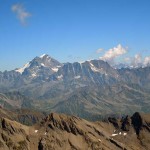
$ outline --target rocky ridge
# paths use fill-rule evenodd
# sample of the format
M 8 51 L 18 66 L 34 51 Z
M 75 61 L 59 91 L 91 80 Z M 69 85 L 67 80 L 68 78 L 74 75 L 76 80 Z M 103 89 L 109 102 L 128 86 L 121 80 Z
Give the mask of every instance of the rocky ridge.
M 133 117 L 126 116 L 120 119 L 113 118 L 111 117 L 103 121 L 91 122 L 85 120 L 74 116 L 68 116 L 63 114 L 51 113 L 40 122 L 32 126 L 26 126 L 11 120 L 5 118 L 1 118 L 0 123 L 0 149 L 7 150 L 12 150 L 16 149 L 23 150 L 23 149 L 28 150 L 32 150 L 36 149 L 41 150 L 74 150 L 101 150 L 99 149 L 108 150 L 142 150 L 149 150 L 150 144 L 149 146 L 150 132 L 150 125 L 149 114 L 144 114 L 136 113 L 131 116 Z
M 0 72 L 0 103 L 4 108 L 15 109 L 30 108 L 42 111 L 51 112 L 55 112 L 64 113 L 81 117 L 90 120 L 97 120 L 100 115 L 109 115 L 113 113 L 119 115 L 128 113 L 130 115 L 137 111 L 146 113 L 150 111 L 149 109 L 150 105 L 150 94 L 149 96 L 150 88 L 150 68 L 149 66 L 138 68 L 126 68 L 116 69 L 112 67 L 106 62 L 102 60 L 91 60 L 80 63 L 79 62 L 71 63 L 61 63 L 49 56 L 45 54 L 39 57 L 36 57 L 31 61 L 21 68 L 10 71 Z M 17 97 L 16 93 L 20 93 Z

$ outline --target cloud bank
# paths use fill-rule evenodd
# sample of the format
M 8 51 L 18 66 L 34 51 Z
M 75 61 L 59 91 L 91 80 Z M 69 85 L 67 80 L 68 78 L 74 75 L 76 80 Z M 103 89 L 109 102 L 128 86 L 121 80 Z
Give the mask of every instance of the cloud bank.
M 121 44 L 118 44 L 117 46 L 106 51 L 105 51 L 104 55 L 100 57 L 100 59 L 106 61 L 112 66 L 120 68 L 122 66 L 126 66 L 127 68 L 127 66 L 132 68 L 143 67 L 150 66 L 150 56 L 143 57 L 141 54 L 135 54 L 135 55 L 131 57 L 132 56 L 124 55 L 128 53 L 128 48 L 123 47 Z M 122 62 L 117 62 L 117 60 L 119 60 Z M 120 59 L 120 57 L 122 58 L 124 59 Z
M 139 67 L 143 67 L 150 66 L 150 56 L 143 57 L 141 54 L 135 54 L 135 56 L 133 57 L 129 57 L 125 58 L 125 62 L 123 63 L 128 64 L 128 66 L 136 68 Z
M 150 65 L 150 56 L 148 56 L 144 58 L 144 60 L 143 65 L 146 66 Z
M 114 61 L 115 58 L 116 60 L 116 58 L 121 56 L 127 53 L 127 48 L 122 47 L 122 45 L 121 44 L 117 45 L 117 47 L 112 48 L 105 52 L 105 54 L 101 57 L 99 58 L 105 61 Z
M 142 66 L 142 56 L 139 54 L 134 54 L 136 55 L 132 58 L 131 59 L 131 66 L 136 67 Z
M 22 4 L 16 4 L 12 5 L 11 9 L 17 16 L 17 17 L 22 24 L 25 25 L 26 23 L 27 18 L 28 18 L 32 15 L 28 12 L 27 12 Z

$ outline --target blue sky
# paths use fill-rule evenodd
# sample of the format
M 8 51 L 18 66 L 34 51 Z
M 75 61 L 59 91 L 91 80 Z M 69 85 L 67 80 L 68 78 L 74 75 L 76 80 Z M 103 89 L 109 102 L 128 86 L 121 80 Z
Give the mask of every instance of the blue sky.
M 0 71 L 15 69 L 14 68 L 20 67 L 36 56 L 40 56 L 44 53 L 48 54 L 61 62 L 66 62 L 83 61 L 89 59 L 98 59 L 99 57 L 103 59 L 109 59 L 109 61 L 122 61 L 130 59 L 130 61 L 144 61 L 146 56 L 149 62 L 150 50 L 150 0 L 0 0 Z M 113 52 L 113 58 L 110 56 Z M 122 50 L 121 54 L 119 50 Z

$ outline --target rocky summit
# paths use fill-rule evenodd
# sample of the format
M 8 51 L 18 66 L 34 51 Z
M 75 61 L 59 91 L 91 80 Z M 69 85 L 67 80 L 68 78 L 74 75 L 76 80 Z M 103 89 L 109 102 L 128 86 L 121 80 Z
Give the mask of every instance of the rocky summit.
M 102 150 L 146 150 L 150 150 L 150 141 L 149 143 L 150 135 L 150 120 L 149 114 L 141 114 L 137 112 L 131 116 L 125 116 L 120 119 L 117 119 L 113 117 L 109 117 L 109 118 L 102 121 L 92 122 L 73 116 L 69 116 L 62 114 L 52 113 L 45 117 L 39 122 L 32 126 L 26 126 L 15 121 L 2 117 L 0 119 L 0 149 L 3 150 Z

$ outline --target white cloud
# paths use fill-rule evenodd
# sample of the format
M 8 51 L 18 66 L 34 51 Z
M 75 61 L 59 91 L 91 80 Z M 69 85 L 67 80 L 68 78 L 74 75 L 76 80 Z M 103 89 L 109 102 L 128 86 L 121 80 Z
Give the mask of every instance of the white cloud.
M 98 54 L 102 52 L 103 50 L 104 49 L 100 48 L 96 50 L 97 55 Z
M 125 63 L 127 63 L 131 62 L 131 57 L 125 57 L 124 60 Z
M 27 12 L 22 4 L 14 4 L 13 6 L 12 4 L 11 10 L 16 14 L 18 19 L 19 19 L 22 24 L 26 24 L 26 19 L 30 17 L 32 15 L 28 12 Z
M 136 54 L 132 59 L 131 64 L 132 66 L 137 67 L 142 66 L 142 56 L 140 54 Z
M 100 59 L 108 62 L 111 66 L 115 66 L 116 68 L 116 66 L 120 67 L 120 64 L 122 67 L 122 65 L 134 68 L 141 67 L 143 67 L 150 66 L 150 56 L 143 57 L 142 54 L 136 54 L 133 56 L 125 55 L 128 51 L 128 47 L 124 47 L 120 44 L 118 45 L 117 46 L 106 51 L 105 51 L 104 55 L 100 57 Z M 95 52 L 97 53 L 100 53 L 103 49 L 99 49 Z
M 143 66 L 147 66 L 150 65 L 150 56 L 146 56 L 148 57 L 145 57 L 143 62 Z
M 129 66 L 134 68 L 141 67 L 145 67 L 150 65 L 150 56 L 142 57 L 142 55 L 140 54 L 135 54 L 135 56 L 133 57 L 128 57 L 124 58 L 124 62 L 123 63 Z
M 105 52 L 105 54 L 101 57 L 99 58 L 106 61 L 113 61 L 114 59 L 127 53 L 127 48 L 121 46 L 123 45 L 120 44 L 116 47 L 112 48 Z

